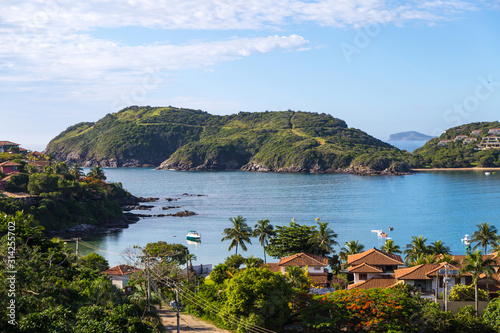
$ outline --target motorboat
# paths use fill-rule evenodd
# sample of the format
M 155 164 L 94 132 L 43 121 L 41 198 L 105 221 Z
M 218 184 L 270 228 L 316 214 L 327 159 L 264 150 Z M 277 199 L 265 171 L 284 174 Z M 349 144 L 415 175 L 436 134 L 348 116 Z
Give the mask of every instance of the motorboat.
M 197 232 L 192 230 L 187 233 L 186 238 L 187 240 L 192 241 L 198 242 L 201 241 L 201 234 L 200 234 Z

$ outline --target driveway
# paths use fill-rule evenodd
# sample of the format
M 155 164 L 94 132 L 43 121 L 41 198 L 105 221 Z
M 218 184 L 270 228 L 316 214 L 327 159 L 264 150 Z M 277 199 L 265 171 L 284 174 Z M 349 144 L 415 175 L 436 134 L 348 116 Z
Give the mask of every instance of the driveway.
M 219 333 L 233 333 L 230 331 L 221 329 L 209 323 L 204 322 L 204 321 L 193 316 L 188 314 L 180 313 L 180 332 L 188 332 Z M 176 311 L 168 309 L 162 309 L 157 311 L 161 318 L 162 323 L 165 328 L 167 333 L 177 333 L 177 322 Z

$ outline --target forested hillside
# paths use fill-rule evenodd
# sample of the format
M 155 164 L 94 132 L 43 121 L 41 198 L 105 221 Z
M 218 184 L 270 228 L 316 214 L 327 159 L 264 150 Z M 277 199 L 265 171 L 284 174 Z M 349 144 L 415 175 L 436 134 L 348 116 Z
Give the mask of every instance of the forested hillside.
M 51 141 L 45 151 L 61 161 L 89 166 L 159 166 L 166 169 L 195 170 L 228 170 L 240 169 L 254 171 L 297 172 L 399 173 L 408 171 L 412 156 L 357 129 L 349 128 L 345 122 L 330 115 L 298 111 L 246 112 L 224 116 L 211 115 L 203 111 L 168 107 L 144 107 L 132 106 L 117 113 L 108 115 L 95 123 L 80 123 L 69 128 Z

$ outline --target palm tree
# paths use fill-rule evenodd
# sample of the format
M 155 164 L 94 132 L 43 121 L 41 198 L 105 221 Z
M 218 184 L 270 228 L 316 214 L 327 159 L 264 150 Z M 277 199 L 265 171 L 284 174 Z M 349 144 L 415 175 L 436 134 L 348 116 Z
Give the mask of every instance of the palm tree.
M 275 235 L 273 224 L 272 226 L 267 218 L 263 220 L 260 220 L 255 224 L 254 229 L 252 235 L 252 237 L 259 237 L 259 241 L 264 250 L 264 261 L 266 264 L 266 256 L 265 247 L 266 245 L 267 247 L 269 238 Z
M 500 239 L 497 240 L 492 244 L 491 245 L 492 248 L 489 250 L 489 254 L 490 253 L 500 252 Z
M 253 267 L 257 268 L 262 266 L 263 262 L 261 258 L 256 257 L 252 255 L 251 256 L 245 259 L 245 264 L 247 268 L 251 268 Z
M 318 247 L 321 255 L 323 256 L 325 252 L 328 253 L 333 253 L 334 251 L 332 247 L 339 244 L 334 240 L 338 235 L 329 227 L 327 222 L 317 222 L 319 229 L 313 233 L 311 237 L 308 242 Z
M 477 230 L 472 234 L 471 241 L 474 243 L 478 243 L 472 248 L 474 249 L 479 248 L 477 247 L 482 246 L 484 250 L 484 254 L 486 254 L 488 245 L 493 243 L 499 239 L 497 234 L 497 230 L 495 226 L 490 226 L 489 222 L 485 222 L 477 225 L 478 230 Z
M 451 254 L 451 251 L 449 247 L 447 246 L 445 246 L 444 241 L 443 243 L 441 239 L 430 244 L 428 248 L 430 254 L 435 255 Z
M 303 289 L 308 289 L 312 282 L 308 275 L 307 267 L 306 269 L 302 269 L 301 267 L 297 266 L 286 266 L 285 271 L 285 276 L 287 280 L 291 283 L 294 288 Z
M 485 274 L 488 278 L 495 272 L 492 266 L 495 262 L 493 259 L 489 258 L 484 259 L 484 261 L 480 250 L 477 251 L 472 253 L 468 253 L 464 259 L 462 263 L 462 267 L 459 272 L 461 274 L 466 273 L 470 273 L 472 276 L 472 281 L 475 287 L 475 309 L 477 314 L 478 308 L 478 280 L 480 275 Z
M 106 176 L 105 176 L 104 172 L 100 166 L 94 166 L 94 167 L 90 169 L 89 173 L 86 175 L 89 177 L 96 178 L 94 179 L 106 180 Z
M 410 266 L 417 260 L 419 256 L 424 255 L 428 255 L 429 251 L 426 244 L 427 238 L 426 238 L 422 236 L 415 237 L 417 236 L 412 236 L 412 240 L 411 243 L 406 245 L 404 251 L 402 252 L 406 255 L 405 262 L 406 264 Z
M 364 245 L 360 244 L 358 240 L 355 241 L 353 240 L 346 242 L 344 247 L 341 249 L 340 253 L 340 257 L 343 262 L 346 262 L 347 260 L 348 255 L 351 255 L 359 253 L 364 250 Z
M 399 245 L 395 245 L 394 241 L 392 240 L 386 240 L 384 246 L 382 246 L 381 250 L 389 254 L 401 254 L 402 252 Z
M 246 224 L 246 219 L 240 215 L 235 218 L 234 217 L 229 219 L 233 224 L 233 228 L 225 228 L 222 234 L 225 236 L 220 240 L 222 241 L 231 240 L 231 243 L 228 249 L 229 252 L 233 247 L 236 247 L 236 255 L 238 250 L 238 245 L 241 246 L 242 250 L 245 251 L 247 250 L 246 243 L 252 244 L 250 238 L 252 233 L 252 229 Z
M 77 180 L 78 180 L 84 175 L 83 170 L 78 164 L 73 164 L 70 168 L 69 173 Z

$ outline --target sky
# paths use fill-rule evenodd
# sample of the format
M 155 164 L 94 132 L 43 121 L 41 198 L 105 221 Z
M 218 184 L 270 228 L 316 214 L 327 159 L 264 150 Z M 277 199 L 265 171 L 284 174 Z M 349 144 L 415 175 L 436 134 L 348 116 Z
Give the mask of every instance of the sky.
M 28 149 L 42 150 L 50 140 L 70 126 L 80 122 L 94 121 L 130 105 L 171 106 L 199 109 L 220 115 L 236 113 L 240 111 L 297 110 L 326 113 L 346 121 L 349 126 L 360 129 L 384 141 L 393 133 L 414 130 L 429 135 L 438 135 L 448 128 L 470 122 L 499 120 L 500 90 L 500 1 L 424 0 L 420 1 L 374 0 L 94 0 L 79 1 L 59 0 L 0 0 L 0 140 L 13 141 Z

